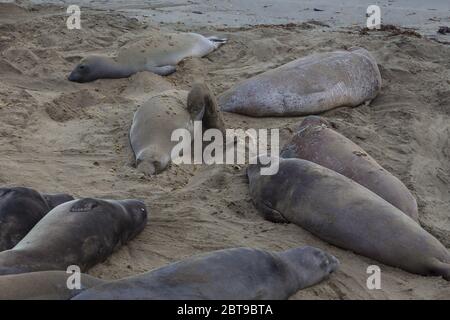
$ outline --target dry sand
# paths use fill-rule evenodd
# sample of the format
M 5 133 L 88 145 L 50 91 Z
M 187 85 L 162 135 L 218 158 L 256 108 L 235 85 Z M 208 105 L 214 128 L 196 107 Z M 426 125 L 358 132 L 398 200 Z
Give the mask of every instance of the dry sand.
M 80 57 L 93 53 L 113 53 L 118 47 L 157 31 L 155 27 L 117 14 L 91 10 L 83 10 L 83 30 L 66 30 L 64 9 L 52 6 L 36 7 L 31 11 L 0 3 L 0 184 L 29 186 L 44 192 L 66 192 L 78 197 L 139 198 L 145 201 L 150 211 L 148 226 L 136 239 L 116 252 L 106 261 L 90 270 L 90 274 L 106 279 L 115 279 L 143 272 L 195 254 L 229 247 L 248 246 L 277 250 L 310 244 L 326 250 L 341 259 L 341 269 L 327 281 L 296 294 L 292 299 L 364 299 L 369 298 L 392 299 L 424 299 L 450 298 L 449 282 L 439 278 L 417 276 L 382 264 L 382 289 L 371 291 L 366 288 L 366 267 L 378 263 L 350 252 L 331 246 L 295 225 L 270 223 L 259 216 L 250 199 L 244 166 L 172 166 L 160 175 L 149 178 L 145 177 L 130 166 L 132 156 L 127 137 L 133 114 L 139 104 L 150 94 L 171 88 L 188 89 L 194 80 L 206 80 L 218 95 L 236 82 L 306 55 L 358 45 L 366 48 L 374 54 L 380 66 L 384 83 L 381 94 L 369 105 L 355 108 L 342 108 L 322 114 L 337 125 L 337 130 L 360 145 L 381 164 L 401 179 L 418 199 L 421 224 L 450 248 L 450 79 L 450 47 L 410 35 L 382 31 L 361 35 L 357 29 L 334 31 L 317 23 L 308 23 L 286 26 L 267 26 L 240 28 L 187 27 L 182 24 L 164 25 L 167 30 L 194 31 L 208 35 L 216 34 L 228 36 L 230 42 L 206 58 L 185 60 L 176 73 L 166 78 L 144 72 L 127 79 L 103 80 L 85 84 L 70 83 L 66 77 Z M 290 138 L 293 127 L 303 118 L 251 118 L 233 114 L 225 114 L 225 123 L 232 128 L 279 128 L 283 142 Z

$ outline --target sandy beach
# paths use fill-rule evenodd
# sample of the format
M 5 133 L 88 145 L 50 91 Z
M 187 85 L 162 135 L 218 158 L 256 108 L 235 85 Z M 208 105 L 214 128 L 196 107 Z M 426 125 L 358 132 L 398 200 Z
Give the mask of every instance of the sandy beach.
M 77 197 L 136 198 L 144 200 L 150 212 L 149 224 L 138 237 L 112 255 L 108 260 L 90 270 L 89 274 L 105 279 L 116 279 L 144 272 L 193 255 L 218 249 L 246 246 L 275 250 L 281 250 L 304 245 L 316 246 L 336 256 L 341 262 L 341 269 L 327 281 L 297 293 L 291 299 L 450 299 L 450 283 L 440 278 L 414 275 L 327 244 L 296 225 L 270 223 L 260 216 L 251 201 L 244 166 L 236 165 L 174 165 L 159 175 L 146 177 L 131 166 L 133 156 L 127 139 L 134 111 L 153 93 L 172 88 L 188 90 L 194 81 L 205 80 L 218 96 L 237 82 L 309 54 L 361 46 L 371 51 L 377 60 L 383 79 L 382 92 L 370 104 L 352 108 L 340 108 L 321 114 L 336 125 L 336 130 L 360 145 L 385 168 L 401 179 L 417 199 L 421 225 L 450 249 L 450 46 L 431 40 L 439 25 L 450 25 L 450 8 L 447 1 L 377 1 L 386 13 L 382 21 L 414 29 L 418 33 L 397 29 L 365 32 L 365 0 L 357 7 L 353 1 L 342 1 L 342 8 L 326 6 L 328 1 L 263 1 L 257 6 L 235 0 L 172 1 L 114 1 L 106 6 L 105 1 L 78 1 L 82 7 L 82 30 L 66 29 L 66 2 L 60 1 L 44 4 L 40 1 L 19 1 L 21 6 L 0 2 L 0 185 L 32 187 L 42 192 L 66 192 Z M 80 58 L 90 54 L 114 54 L 118 48 L 157 31 L 186 31 L 228 37 L 228 43 L 206 57 L 189 59 L 182 62 L 175 73 L 166 78 L 143 71 L 127 79 L 101 80 L 84 84 L 69 82 L 66 77 Z M 281 145 L 290 139 L 294 127 L 304 118 L 253 118 L 225 112 L 225 125 L 230 128 L 280 128 Z M 367 266 L 378 264 L 382 271 L 382 290 L 367 290 Z

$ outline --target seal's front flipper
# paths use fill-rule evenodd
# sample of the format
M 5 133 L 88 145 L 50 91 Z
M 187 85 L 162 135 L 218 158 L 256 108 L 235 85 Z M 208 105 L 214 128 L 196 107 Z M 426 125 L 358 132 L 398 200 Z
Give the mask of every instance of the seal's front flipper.
M 151 72 L 162 76 L 166 76 L 171 74 L 175 72 L 176 71 L 176 67 L 171 65 L 167 65 L 167 66 L 154 67 L 154 66 L 148 68 L 147 70 Z
M 196 83 L 193 87 L 188 96 L 188 110 L 192 117 L 194 114 L 198 121 L 202 119 L 203 125 L 206 129 L 215 128 L 220 130 L 225 135 L 225 127 L 215 96 L 207 85 L 203 83 Z

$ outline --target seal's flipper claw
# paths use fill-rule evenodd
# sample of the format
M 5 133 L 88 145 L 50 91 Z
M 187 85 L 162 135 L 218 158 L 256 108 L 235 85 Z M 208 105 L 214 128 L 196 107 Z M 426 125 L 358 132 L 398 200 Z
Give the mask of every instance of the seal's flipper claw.
M 171 74 L 175 72 L 176 71 L 176 67 L 171 65 L 166 65 L 168 66 L 153 67 L 149 67 L 148 70 L 149 71 L 156 74 L 163 76 L 166 76 Z

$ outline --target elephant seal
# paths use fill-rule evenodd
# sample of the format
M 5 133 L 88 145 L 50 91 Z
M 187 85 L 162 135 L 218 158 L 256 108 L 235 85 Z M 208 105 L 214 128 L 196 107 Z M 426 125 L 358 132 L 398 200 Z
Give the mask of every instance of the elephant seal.
M 204 255 L 196 256 L 158 269 L 147 273 L 115 281 L 86 290 L 73 298 L 77 300 L 100 299 L 110 300 L 119 299 L 133 300 L 138 299 L 198 300 L 196 299 L 247 300 L 287 299 L 301 289 L 314 285 L 328 277 L 328 275 L 337 269 L 339 262 L 334 256 L 330 255 L 319 249 L 311 247 L 301 247 L 278 253 L 250 248 L 240 248 L 221 250 Z
M 139 108 L 135 113 L 129 135 L 130 143 L 135 156 L 135 165 L 138 170 L 148 175 L 156 174 L 165 170 L 171 161 L 171 151 L 178 141 L 171 141 L 171 137 L 174 130 L 181 129 L 187 129 L 191 134 L 193 139 L 194 121 L 202 121 L 204 127 L 208 128 L 215 127 L 224 132 L 224 125 L 214 96 L 211 92 L 207 85 L 198 83 L 193 86 L 190 92 L 179 90 L 170 90 L 154 95 Z
M 350 179 L 338 173 L 307 160 L 292 159 L 280 159 L 279 170 L 276 175 L 261 175 L 258 164 L 250 165 L 247 171 L 251 196 L 257 208 L 266 219 L 276 222 L 292 222 L 329 243 L 384 263 L 416 274 L 425 275 L 443 276 L 446 280 L 450 280 L 450 253 L 441 243 L 407 215 L 371 191 Z
M 80 283 L 81 287 L 78 289 L 69 289 L 67 285 L 68 279 L 72 275 L 64 271 L 42 271 L 38 272 L 0 276 L 0 300 L 68 300 L 86 289 L 103 284 L 107 282 L 100 279 L 84 274 L 80 274 Z
M 284 146 L 281 152 L 281 157 L 286 158 L 298 158 L 308 160 L 335 171 L 353 180 L 372 191 L 387 201 L 395 206 L 413 219 L 418 221 L 418 212 L 417 203 L 414 197 L 404 184 L 397 178 L 380 165 L 360 147 L 342 135 L 332 129 L 331 124 L 323 118 L 316 116 L 309 116 L 303 120 L 297 131 L 290 142 Z
M 29 188 L 19 187 L 14 187 L 10 188 L 0 188 L 0 251 L 8 250 L 15 246 L 35 225 L 40 220 L 52 209 L 62 203 L 73 200 L 72 196 L 65 194 L 41 194 L 35 190 Z
M 376 62 L 372 55 L 365 49 L 356 47 L 348 50 L 316 54 L 295 60 L 278 68 L 268 71 L 239 83 L 219 96 L 219 104 L 222 111 L 233 112 L 255 117 L 272 116 L 294 116 L 316 114 L 341 106 L 357 106 L 376 97 L 381 87 L 381 76 Z
M 168 75 L 175 72 L 177 64 L 184 59 L 190 57 L 202 57 L 210 53 L 228 40 L 215 37 L 205 37 L 199 34 L 193 33 L 157 33 L 128 47 L 121 48 L 118 53 L 117 57 L 113 58 L 104 56 L 90 56 L 82 59 L 69 76 L 68 80 L 81 83 L 93 81 L 97 79 L 108 78 L 125 78 L 141 71 L 149 71 L 161 75 Z
M 58 206 L 47 214 L 14 248 L 0 253 L 0 275 L 24 273 L 38 271 L 65 270 L 72 265 L 77 265 L 83 272 L 98 263 L 103 261 L 117 248 L 136 236 L 145 227 L 147 219 L 147 211 L 144 203 L 137 200 L 123 200 L 119 201 L 85 198 L 68 202 Z

